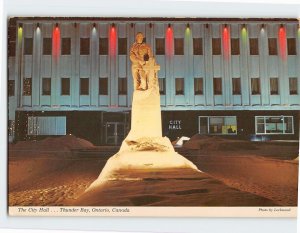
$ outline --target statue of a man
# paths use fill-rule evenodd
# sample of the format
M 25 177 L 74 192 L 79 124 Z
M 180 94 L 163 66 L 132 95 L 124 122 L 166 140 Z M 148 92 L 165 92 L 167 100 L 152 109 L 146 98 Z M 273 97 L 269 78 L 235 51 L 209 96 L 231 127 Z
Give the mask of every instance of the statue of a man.
M 147 88 L 147 73 L 143 68 L 143 67 L 149 59 L 153 57 L 152 50 L 151 52 L 151 47 L 143 42 L 144 36 L 140 31 L 136 36 L 136 41 L 132 46 L 130 50 L 130 59 L 132 62 L 132 73 L 134 84 L 134 90 L 146 90 Z

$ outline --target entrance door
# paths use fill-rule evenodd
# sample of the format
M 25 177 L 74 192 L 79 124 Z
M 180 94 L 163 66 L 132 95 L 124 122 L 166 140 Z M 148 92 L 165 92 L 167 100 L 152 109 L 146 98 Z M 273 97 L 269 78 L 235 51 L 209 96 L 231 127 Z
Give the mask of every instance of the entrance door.
M 116 145 L 120 145 L 125 137 L 125 124 L 122 122 L 106 122 L 106 128 L 105 126 L 106 136 L 106 144 Z

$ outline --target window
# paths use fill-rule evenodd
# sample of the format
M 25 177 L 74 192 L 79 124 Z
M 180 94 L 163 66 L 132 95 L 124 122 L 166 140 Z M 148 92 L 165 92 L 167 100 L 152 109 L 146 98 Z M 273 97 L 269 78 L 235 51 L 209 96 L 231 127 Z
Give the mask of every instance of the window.
M 99 95 L 108 95 L 108 78 L 99 78 Z
M 127 53 L 127 38 L 119 38 L 118 41 L 118 54 L 121 55 L 126 55 Z
M 121 95 L 127 95 L 127 78 L 119 78 L 118 81 L 118 94 Z
M 296 39 L 294 38 L 287 38 L 287 45 L 288 51 L 288 55 L 296 55 Z
M 293 77 L 289 78 L 289 87 L 290 95 L 297 95 L 298 93 L 298 85 L 297 81 L 298 81 L 296 77 Z
M 52 53 L 52 38 L 43 38 L 43 55 L 51 55 Z
M 51 95 L 51 78 L 43 78 L 42 81 L 42 95 Z
M 255 119 L 255 128 L 256 134 L 292 134 L 294 133 L 293 122 L 293 117 L 291 116 L 256 116 Z
M 199 134 L 210 134 L 235 135 L 237 134 L 237 123 L 236 116 L 200 116 L 199 119 Z
M 196 55 L 203 55 L 203 45 L 202 38 L 193 38 L 193 54 Z
M 80 38 L 80 55 L 89 55 L 90 53 L 90 38 Z
M 39 116 L 29 116 L 28 119 L 28 123 L 27 134 L 30 135 L 66 135 L 66 116 L 49 116 L 45 117 Z
M 156 55 L 164 55 L 165 53 L 165 39 L 163 38 L 156 38 L 155 42 L 156 46 Z
M 175 82 L 176 95 L 184 95 L 184 78 L 177 78 L 176 77 Z
M 270 38 L 268 39 L 269 55 L 277 55 L 278 51 L 277 53 L 277 39 L 275 38 Z
M 235 95 L 241 95 L 241 79 L 239 78 L 232 78 L 232 94 Z
M 194 78 L 194 94 L 197 95 L 203 95 L 203 78 Z
M 213 55 L 221 55 L 221 38 L 212 38 L 212 49 Z
M 232 38 L 231 41 L 231 54 L 234 55 L 239 55 L 240 53 L 240 51 L 239 38 Z
M 24 38 L 24 54 L 27 55 L 32 55 L 33 53 L 33 38 Z
M 249 39 L 250 47 L 250 55 L 259 55 L 259 49 L 258 42 L 258 38 L 251 38 Z
M 23 95 L 26 96 L 31 96 L 32 94 L 32 79 L 30 78 L 24 78 L 23 83 Z
M 222 95 L 222 78 L 213 78 L 213 85 L 214 91 L 214 95 Z
M 165 78 L 160 78 L 158 79 L 159 85 L 159 89 L 160 95 L 165 95 L 166 90 L 165 85 Z
M 15 81 L 13 80 L 9 80 L 8 83 L 8 95 L 10 96 L 14 96 L 15 94 Z
M 176 55 L 184 55 L 184 39 L 182 38 L 175 38 L 174 41 L 174 50 L 175 48 L 174 53 Z
M 80 78 L 80 95 L 89 95 L 89 78 Z
M 62 42 L 61 53 L 63 55 L 70 55 L 71 53 L 71 38 L 62 38 Z
M 70 95 L 70 78 L 61 78 L 61 95 Z
M 260 95 L 260 78 L 251 78 L 251 91 L 252 95 Z
M 273 95 L 278 95 L 279 93 L 279 79 L 277 78 L 270 78 L 270 94 Z
M 99 55 L 108 55 L 108 38 L 99 38 Z
M 8 123 L 8 136 L 14 136 L 15 130 L 15 121 L 13 120 L 9 120 Z

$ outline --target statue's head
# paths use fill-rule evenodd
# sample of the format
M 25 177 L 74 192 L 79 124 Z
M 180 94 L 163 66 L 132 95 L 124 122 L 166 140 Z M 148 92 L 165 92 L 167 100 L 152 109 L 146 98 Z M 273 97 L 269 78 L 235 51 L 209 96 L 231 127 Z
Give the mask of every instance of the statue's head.
M 136 42 L 138 43 L 142 43 L 144 38 L 144 36 L 142 32 L 138 32 L 136 35 Z

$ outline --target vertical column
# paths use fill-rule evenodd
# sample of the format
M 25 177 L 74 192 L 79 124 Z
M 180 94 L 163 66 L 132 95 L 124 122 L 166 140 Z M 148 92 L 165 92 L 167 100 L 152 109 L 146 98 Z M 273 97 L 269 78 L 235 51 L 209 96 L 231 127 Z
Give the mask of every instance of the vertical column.
M 41 31 L 39 25 L 34 25 L 33 27 L 34 32 L 33 37 L 33 62 L 32 81 L 32 103 L 33 107 L 37 107 L 40 105 L 41 85 L 42 82 L 40 68 L 41 70 L 40 64 L 41 66 Z
M 118 85 L 117 58 L 117 29 L 115 25 L 116 24 L 113 24 L 109 26 L 109 56 L 110 64 L 109 81 L 110 85 L 109 86 L 110 90 L 109 94 L 110 98 L 110 102 L 109 105 L 112 106 L 117 106 L 118 102 Z
M 230 43 L 230 27 L 225 24 L 225 25 L 222 31 L 223 53 L 223 70 L 224 74 L 223 81 L 223 88 L 224 92 L 223 95 L 225 98 L 225 106 L 227 106 L 233 103 L 232 95 L 231 81 L 231 57 L 230 52 L 231 54 Z M 224 100 L 223 103 L 224 105 Z
M 98 56 L 99 48 L 99 29 L 98 24 L 94 23 L 92 26 L 90 38 L 91 38 L 91 70 L 90 74 L 91 74 L 90 80 L 90 84 L 91 88 L 90 87 L 91 93 L 90 95 L 91 99 L 91 106 L 95 107 L 99 105 L 99 97 L 98 99 L 99 93 L 99 72 L 98 68 L 99 60 L 99 54 Z
M 173 30 L 170 24 L 166 27 L 165 45 L 166 51 L 165 50 L 166 66 L 166 83 L 167 91 L 166 95 L 167 95 L 166 101 L 166 105 L 174 105 L 175 94 L 175 90 L 174 71 L 174 63 L 173 59 L 174 53 L 174 39 Z
M 193 67 L 193 40 L 192 31 L 189 24 L 188 24 L 185 30 L 184 45 L 185 66 L 185 84 L 184 88 L 185 98 L 185 103 L 188 105 L 193 105 L 195 104 L 194 97 L 194 86 Z
M 205 26 L 204 35 L 204 54 L 205 70 L 204 74 L 205 82 L 205 89 L 206 105 L 211 106 L 213 105 L 213 81 L 212 52 L 212 30 L 211 25 L 206 24 Z
M 15 72 L 16 92 L 17 104 L 17 108 L 22 107 L 22 58 L 23 50 L 22 46 L 23 42 L 23 27 L 21 22 L 17 23 L 17 38 L 16 51 Z
M 74 23 L 74 28 L 72 31 L 71 47 L 72 61 L 72 76 L 70 79 L 70 86 L 71 90 L 70 91 L 72 99 L 71 103 L 73 107 L 79 107 L 79 82 L 80 62 L 80 24 L 78 23 Z
M 127 59 L 127 91 L 128 89 L 127 96 L 128 96 L 127 101 L 127 107 L 131 107 L 132 103 L 133 87 L 133 80 L 131 68 L 131 63 L 130 59 Z M 133 44 L 135 40 L 135 30 L 133 22 L 128 28 L 127 26 L 127 30 L 128 54 L 129 52 L 128 57 L 130 56 L 130 49 Z
M 249 48 L 249 39 L 248 32 L 246 26 L 243 26 L 241 32 L 240 39 L 241 37 L 240 46 L 241 50 L 240 59 L 241 63 L 240 67 L 241 77 L 241 90 L 242 104 L 243 106 L 247 106 L 250 105 L 250 96 L 249 89 L 250 91 L 249 84 L 249 74 L 248 70 L 249 68 L 248 64 Z
M 260 53 L 259 60 L 260 66 L 259 68 L 261 88 L 261 92 L 260 97 L 261 95 L 260 103 L 261 105 L 266 104 L 268 104 L 268 100 L 266 97 L 266 92 L 269 96 L 269 85 L 265 85 L 266 82 L 264 81 L 268 79 L 268 63 L 269 59 L 268 50 L 268 39 L 267 32 L 265 26 L 263 26 L 260 30 L 259 45 L 259 49 Z

